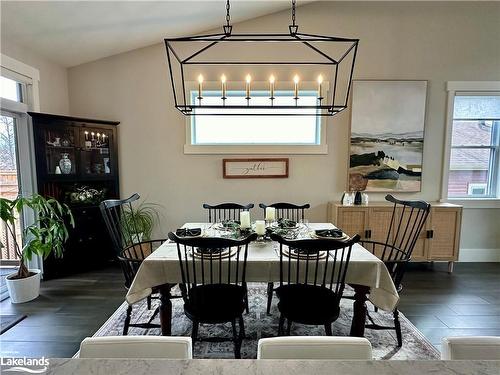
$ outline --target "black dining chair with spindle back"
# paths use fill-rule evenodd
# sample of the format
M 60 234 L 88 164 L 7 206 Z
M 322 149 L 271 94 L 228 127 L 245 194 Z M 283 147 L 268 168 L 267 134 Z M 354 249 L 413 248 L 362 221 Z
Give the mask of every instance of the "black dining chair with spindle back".
M 305 220 L 305 211 L 310 208 L 310 204 L 297 205 L 295 204 L 283 202 L 280 202 L 267 205 L 263 203 L 259 203 L 259 207 L 263 209 L 264 215 L 267 207 L 272 207 L 276 209 L 276 219 L 283 219 L 292 220 L 297 222 Z M 267 287 L 267 304 L 266 311 L 269 316 L 270 313 L 274 289 L 274 284 L 270 282 Z
M 259 207 L 263 209 L 265 216 L 265 211 L 267 207 L 272 207 L 276 209 L 276 219 L 285 219 L 292 220 L 298 222 L 305 219 L 305 211 L 310 208 L 310 204 L 298 205 L 290 203 L 281 202 L 279 203 L 275 203 L 267 205 L 263 203 L 259 203 Z
M 402 291 L 402 281 L 407 265 L 411 259 L 413 251 L 423 229 L 431 209 L 431 205 L 424 201 L 418 201 L 400 200 L 395 198 L 391 195 L 386 195 L 385 199 L 392 204 L 393 208 L 390 223 L 385 241 L 361 240 L 360 244 L 383 261 L 387 268 L 398 292 Z M 394 326 L 383 326 L 375 323 L 369 313 L 367 314 L 368 324 L 365 324 L 365 328 L 379 330 L 395 330 L 397 338 L 398 346 L 402 346 L 402 335 L 398 308 L 393 311 Z
M 290 335 L 292 322 L 309 325 L 323 325 L 327 335 L 332 335 L 332 323 L 340 316 L 340 303 L 345 286 L 345 280 L 350 260 L 352 246 L 359 241 L 359 234 L 345 240 L 327 239 L 306 239 L 290 240 L 272 232 L 271 239 L 279 243 L 280 271 L 280 283 L 276 291 L 279 300 L 278 307 L 280 314 L 278 334 L 282 336 L 285 320 L 287 321 L 286 335 Z
M 240 213 L 243 211 L 248 211 L 254 207 L 254 204 L 252 203 L 246 205 L 242 205 L 237 203 L 223 203 L 215 205 L 204 203 L 202 207 L 208 211 L 208 222 L 213 224 L 231 220 L 236 221 L 240 221 Z M 246 294 L 246 312 L 249 313 L 248 298 Z M 245 288 L 247 288 L 245 283 Z
M 208 219 L 209 223 L 216 223 L 221 222 L 227 220 L 240 221 L 240 213 L 243 211 L 248 211 L 254 207 L 254 204 L 251 203 L 246 205 L 243 205 L 235 203 L 225 203 L 214 205 L 204 203 L 203 206 L 204 209 L 208 210 Z
M 245 284 L 248 249 L 249 243 L 258 237 L 255 233 L 241 239 L 232 239 L 209 237 L 181 237 L 171 232 L 168 237 L 177 244 L 178 255 L 182 279 L 181 290 L 184 301 L 184 309 L 186 316 L 193 322 L 192 335 L 193 344 L 198 338 L 199 324 L 215 324 L 231 322 L 232 326 L 235 358 L 240 358 L 241 343 L 245 334 L 243 314 L 245 308 L 246 290 Z M 220 341 L 220 338 L 206 338 L 207 341 Z M 236 331 L 239 324 L 239 333 Z
M 162 244 L 167 239 L 147 240 L 143 240 L 140 230 L 134 217 L 133 203 L 141 197 L 136 193 L 130 197 L 122 200 L 115 199 L 103 201 L 100 205 L 101 212 L 113 244 L 117 258 L 123 271 L 125 281 L 124 285 L 128 291 L 143 260 Z M 150 328 L 159 328 L 160 325 L 151 323 L 159 312 L 159 307 L 157 307 L 148 321 L 144 323 L 131 323 L 132 306 L 130 304 L 127 309 L 127 313 L 123 330 L 123 335 L 127 335 L 129 327 Z M 159 299 L 155 296 L 158 292 L 157 288 L 154 288 L 151 295 L 147 297 L 147 308 L 151 309 L 151 299 Z

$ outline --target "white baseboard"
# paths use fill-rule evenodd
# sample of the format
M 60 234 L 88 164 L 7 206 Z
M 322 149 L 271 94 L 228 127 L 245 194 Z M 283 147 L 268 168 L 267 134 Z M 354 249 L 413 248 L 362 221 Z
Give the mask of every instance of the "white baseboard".
M 460 249 L 459 258 L 459 262 L 500 262 L 500 249 L 485 249 L 479 248 L 477 249 Z

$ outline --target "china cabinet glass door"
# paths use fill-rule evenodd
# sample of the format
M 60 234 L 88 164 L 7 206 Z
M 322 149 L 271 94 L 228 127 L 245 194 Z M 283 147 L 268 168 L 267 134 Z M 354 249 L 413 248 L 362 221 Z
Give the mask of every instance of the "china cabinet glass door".
M 77 142 L 75 129 L 70 127 L 56 127 L 45 130 L 45 139 L 46 161 L 47 174 L 52 175 L 75 175 L 77 172 Z
M 80 130 L 80 143 L 81 175 L 93 176 L 108 175 L 113 173 L 111 159 L 110 146 L 112 143 L 112 132 L 107 130 L 95 128 L 84 128 Z

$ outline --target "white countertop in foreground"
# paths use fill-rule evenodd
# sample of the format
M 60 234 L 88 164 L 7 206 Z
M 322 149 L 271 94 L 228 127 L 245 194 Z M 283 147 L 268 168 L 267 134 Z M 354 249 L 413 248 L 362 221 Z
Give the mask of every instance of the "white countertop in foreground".
M 161 360 L 147 359 L 141 360 L 125 359 L 50 359 L 48 369 L 44 374 L 63 375 L 73 374 L 98 375 L 98 374 L 109 375 L 119 374 L 150 375 L 160 374 L 165 375 L 175 374 L 192 375 L 221 375 L 230 374 L 245 375 L 249 374 L 296 375 L 314 374 L 319 375 L 344 375 L 348 374 L 359 375 L 388 374 L 401 375 L 444 374 L 463 375 L 467 374 L 484 375 L 500 375 L 500 361 L 337 361 L 271 360 L 231 360 L 227 359 L 217 360 Z M 2 366 L 2 371 L 7 370 L 7 366 Z

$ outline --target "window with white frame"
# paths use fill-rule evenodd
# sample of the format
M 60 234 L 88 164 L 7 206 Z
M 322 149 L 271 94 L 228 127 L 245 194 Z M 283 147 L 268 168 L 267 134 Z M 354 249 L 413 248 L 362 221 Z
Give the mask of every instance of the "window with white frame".
M 294 150 L 300 152 L 301 147 L 309 151 L 324 145 L 324 141 L 321 129 L 321 116 L 301 115 L 268 115 L 261 111 L 259 115 L 254 116 L 242 115 L 230 115 L 229 110 L 223 115 L 209 115 L 189 116 L 188 144 L 195 149 L 199 146 L 203 149 L 212 149 L 215 153 L 228 149 L 230 153 L 236 150 L 243 150 L 251 154 L 254 147 L 256 151 L 270 151 L 273 146 L 275 150 L 286 151 Z M 274 105 L 296 105 L 293 91 L 275 91 Z M 300 104 L 306 106 L 315 106 L 317 102 L 317 92 L 313 90 L 300 92 Z M 269 97 L 269 92 L 264 90 L 260 91 L 254 90 L 252 94 L 252 105 L 268 105 Z M 203 94 L 203 104 L 208 106 L 212 104 L 220 104 L 220 91 L 211 91 L 205 90 Z M 226 102 L 232 105 L 247 105 L 246 100 L 242 92 L 228 92 Z M 191 102 L 196 103 L 198 91 L 191 91 Z M 293 113 L 297 113 L 298 109 L 292 109 Z M 235 109 L 235 113 L 239 110 Z
M 498 198 L 500 158 L 499 152 L 500 148 L 500 92 L 463 92 L 457 91 L 454 95 L 449 162 L 448 181 L 448 198 Z

